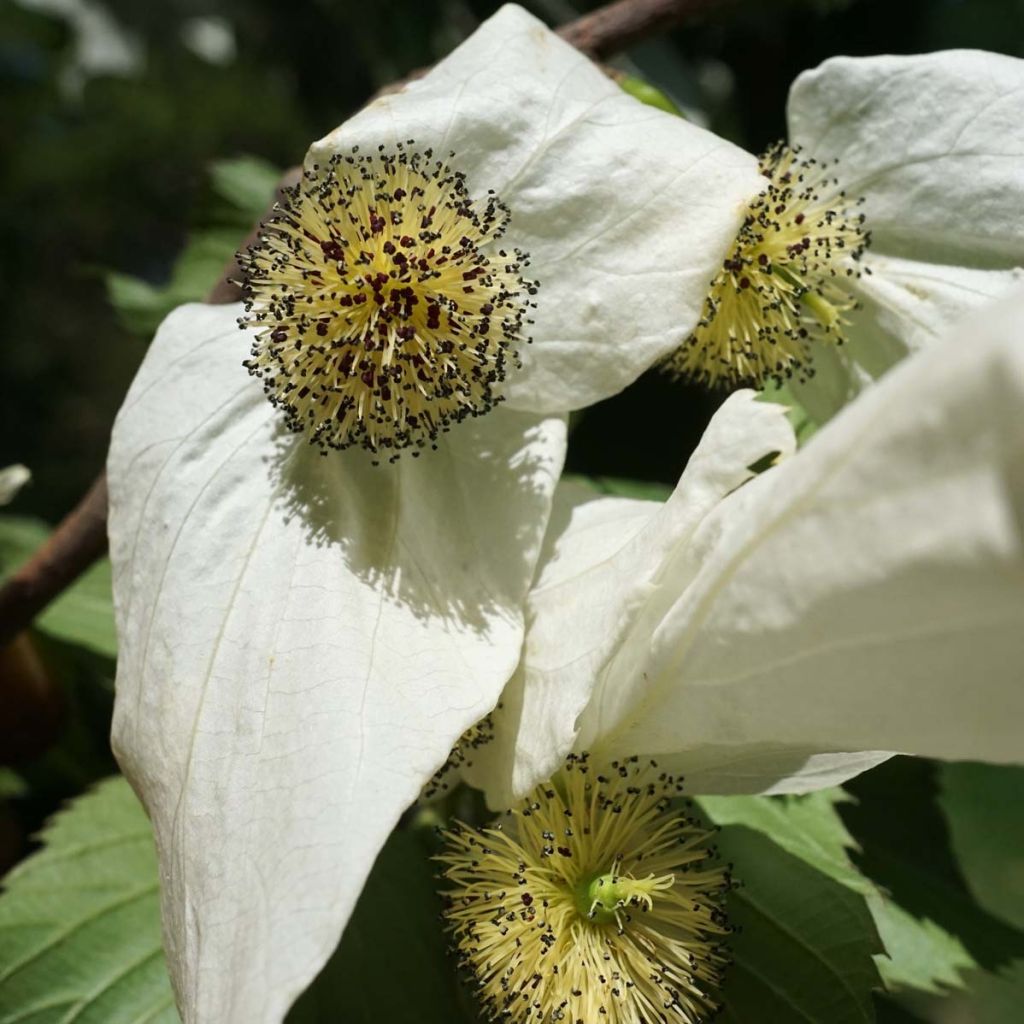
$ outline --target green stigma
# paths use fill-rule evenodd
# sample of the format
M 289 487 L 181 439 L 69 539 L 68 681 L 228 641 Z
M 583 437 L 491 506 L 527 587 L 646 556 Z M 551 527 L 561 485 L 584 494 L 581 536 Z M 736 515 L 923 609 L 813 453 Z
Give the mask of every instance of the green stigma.
M 579 912 L 587 918 L 600 924 L 613 923 L 621 924 L 620 916 L 624 908 L 632 906 L 645 910 L 652 909 L 654 893 L 671 889 L 674 883 L 674 876 L 668 874 L 657 879 L 653 874 L 644 879 L 636 879 L 609 872 L 584 881 L 577 889 L 576 901 Z

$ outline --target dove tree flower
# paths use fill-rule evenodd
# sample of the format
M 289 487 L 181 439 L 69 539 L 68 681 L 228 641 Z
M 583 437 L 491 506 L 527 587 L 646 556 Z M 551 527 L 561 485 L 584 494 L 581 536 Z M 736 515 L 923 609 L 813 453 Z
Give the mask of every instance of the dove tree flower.
M 760 385 L 768 378 L 786 379 L 813 417 L 822 423 L 864 386 L 908 353 L 938 338 L 955 320 L 1021 281 L 1024 256 L 1024 123 L 1019 115 L 1024 89 L 1024 60 L 990 53 L 964 50 L 905 57 L 834 58 L 795 79 L 788 102 L 789 143 L 773 147 L 759 162 L 767 182 L 750 204 L 743 225 L 712 285 L 701 322 L 667 364 L 671 372 L 715 383 Z
M 632 98 L 525 12 L 506 6 L 422 80 L 374 103 L 311 148 L 301 180 L 245 255 L 246 307 L 183 306 L 160 327 L 115 424 L 109 458 L 111 551 L 120 646 L 112 745 L 153 820 L 161 867 L 164 940 L 184 1021 L 278 1022 L 333 950 L 378 850 L 395 822 L 467 727 L 492 707 L 519 660 L 525 600 L 564 455 L 566 411 L 614 393 L 664 354 L 698 321 L 706 282 L 739 226 L 744 201 L 760 181 L 747 153 Z
M 957 328 L 947 339 L 907 360 L 848 406 L 797 454 L 782 408 L 738 391 L 719 410 L 667 503 L 582 495 L 576 488 L 561 487 L 542 563 L 530 597 L 523 661 L 493 718 L 494 741 L 476 751 L 466 775 L 502 807 L 554 774 L 568 752 L 587 750 L 596 761 L 632 755 L 654 757 L 666 771 L 684 775 L 691 794 L 802 792 L 839 783 L 894 752 L 1005 763 L 1024 761 L 1024 694 L 1019 671 L 1024 644 L 1024 293 L 1016 293 Z M 756 477 L 750 468 L 771 454 L 780 462 Z
M 900 366 L 836 417 L 797 454 L 783 408 L 739 391 L 724 402 L 667 503 L 597 497 L 576 485 L 561 485 L 529 607 L 523 662 L 461 773 L 510 813 L 491 829 L 451 828 L 444 854 L 448 926 L 489 1010 L 517 1024 L 554 1019 L 695 1024 L 714 1012 L 729 945 L 720 899 L 729 885 L 700 825 L 672 802 L 684 772 L 687 792 L 797 793 L 838 783 L 898 752 L 953 759 L 1024 762 L 1022 661 L 1024 651 L 1024 291 Z M 768 457 L 778 463 L 755 476 Z

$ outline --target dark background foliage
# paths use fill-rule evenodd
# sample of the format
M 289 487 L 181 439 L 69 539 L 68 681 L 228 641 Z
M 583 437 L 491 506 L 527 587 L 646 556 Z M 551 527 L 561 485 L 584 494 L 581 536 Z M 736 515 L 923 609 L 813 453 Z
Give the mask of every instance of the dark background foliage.
M 499 5 L 492 0 L 302 0 L 285 6 L 273 0 L 88 1 L 90 32 L 67 0 L 4 0 L 0 5 L 0 123 L 4 124 L 0 266 L 3 295 L 3 401 L 0 405 L 0 465 L 24 461 L 35 476 L 17 509 L 55 520 L 70 507 L 104 460 L 110 424 L 146 343 L 122 325 L 108 302 L 103 275 L 113 269 L 159 284 L 164 281 L 192 223 L 203 218 L 205 170 L 211 160 L 251 152 L 281 167 L 299 161 L 307 144 L 356 110 L 376 88 L 443 55 Z M 617 63 L 650 78 L 684 106 L 704 113 L 713 129 L 755 152 L 784 134 L 785 97 L 793 76 L 834 54 L 908 53 L 962 45 L 1024 54 L 1023 0 L 790 0 L 740 3 L 720 16 L 637 48 Z M 622 396 L 587 414 L 575 433 L 571 469 L 673 481 L 716 402 L 715 396 L 676 387 L 652 374 Z M 551 23 L 566 20 L 592 4 L 562 0 L 526 0 L 526 5 Z M 108 31 L 95 32 L 97 17 L 106 17 Z

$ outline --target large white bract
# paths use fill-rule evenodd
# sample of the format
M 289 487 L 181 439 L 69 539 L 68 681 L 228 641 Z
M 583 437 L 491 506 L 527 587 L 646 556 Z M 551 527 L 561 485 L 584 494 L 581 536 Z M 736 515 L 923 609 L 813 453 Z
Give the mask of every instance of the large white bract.
M 467 777 L 487 792 L 493 807 L 505 807 L 554 774 L 567 752 L 588 750 L 598 761 L 626 748 L 684 777 L 689 793 L 801 792 L 839 783 L 896 752 L 959 760 L 1024 762 L 1024 691 L 1020 676 L 1024 639 L 1024 292 L 984 310 L 941 342 L 913 355 L 853 402 L 797 453 L 782 409 L 739 391 L 717 414 L 666 504 L 600 497 L 574 486 L 561 484 L 536 584 L 529 597 L 523 661 L 492 718 L 493 742 L 474 751 Z M 750 467 L 774 453 L 781 463 L 755 476 Z
M 111 551 L 120 642 L 113 745 L 153 821 L 161 863 L 165 943 L 180 1010 L 187 1023 L 262 1024 L 279 1021 L 334 948 L 377 852 L 397 819 L 466 728 L 492 707 L 520 657 L 524 602 L 564 456 L 566 411 L 615 393 L 673 347 L 699 316 L 706 284 L 738 228 L 744 198 L 760 186 L 753 158 L 712 135 L 635 101 L 527 13 L 506 6 L 424 79 L 376 102 L 312 147 L 305 166 L 320 213 L 296 206 L 266 232 L 269 256 L 253 268 L 254 312 L 281 321 L 238 331 L 240 307 L 184 306 L 161 326 L 116 421 L 109 458 Z M 499 247 L 530 254 L 527 295 Z M 429 213 L 436 204 L 439 218 L 463 218 L 468 241 Z M 491 190 L 503 204 L 501 232 L 492 229 Z M 465 289 L 486 286 L 502 299 L 483 302 Z M 242 365 L 248 356 L 279 409 Z M 273 274 L 300 299 L 273 290 Z M 374 457 L 405 447 L 396 463 Z M 397 258 L 416 252 L 414 272 Z M 357 220 L 343 231 L 339 209 Z

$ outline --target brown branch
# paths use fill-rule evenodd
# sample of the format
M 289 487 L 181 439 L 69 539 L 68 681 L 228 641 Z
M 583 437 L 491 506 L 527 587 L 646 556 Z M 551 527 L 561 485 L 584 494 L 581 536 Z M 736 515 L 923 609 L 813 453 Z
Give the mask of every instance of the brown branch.
M 35 616 L 105 552 L 107 545 L 106 527 L 107 493 L 105 473 L 101 473 L 77 507 L 58 525 L 49 539 L 0 589 L 0 648 L 10 642 L 18 633 L 30 625 Z M 725 6 L 731 0 L 617 0 L 558 29 L 559 35 L 593 59 L 606 58 L 641 41 Z M 242 295 L 235 279 L 241 271 L 233 259 L 206 299 L 215 305 L 237 301 Z M 279 188 L 297 181 L 299 169 L 293 169 L 284 175 Z M 242 246 L 253 240 L 258 224 Z
M 618 0 L 577 19 L 556 30 L 560 36 L 592 59 L 601 60 L 623 51 L 639 42 L 675 28 L 684 23 L 697 20 L 711 11 L 721 9 L 729 0 Z
M 103 554 L 107 545 L 106 527 L 107 491 L 105 474 L 101 474 L 73 511 L 69 513 L 49 538 L 15 574 L 0 589 L 0 647 L 4 646 L 29 624 L 39 612 Z

